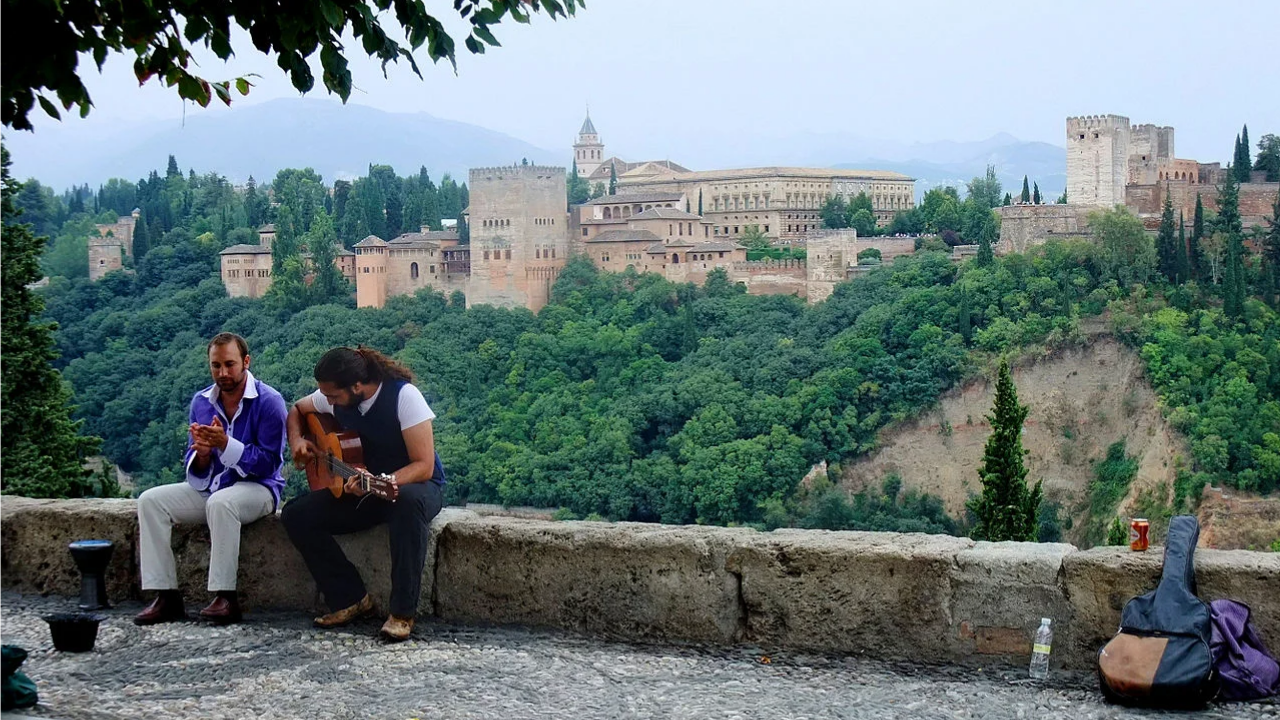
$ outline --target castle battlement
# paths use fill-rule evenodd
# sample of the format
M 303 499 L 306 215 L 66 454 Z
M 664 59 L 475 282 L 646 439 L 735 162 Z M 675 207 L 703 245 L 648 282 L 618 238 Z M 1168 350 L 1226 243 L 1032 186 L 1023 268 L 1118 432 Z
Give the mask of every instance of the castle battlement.
M 1104 115 L 1073 116 L 1067 118 L 1067 128 L 1069 133 L 1083 129 L 1130 129 L 1130 121 L 1128 117 L 1117 115 L 1110 114 Z
M 568 171 L 564 167 L 533 165 L 518 165 L 472 168 L 469 172 L 469 177 L 472 182 L 491 179 L 496 180 L 501 180 L 517 178 L 528 179 L 535 179 L 546 176 L 557 176 L 564 177 Z

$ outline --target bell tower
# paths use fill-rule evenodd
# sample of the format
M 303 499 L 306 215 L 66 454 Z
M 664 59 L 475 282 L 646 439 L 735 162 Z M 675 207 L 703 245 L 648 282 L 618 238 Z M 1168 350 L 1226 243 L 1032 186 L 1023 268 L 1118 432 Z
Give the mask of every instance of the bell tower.
M 577 141 L 574 145 L 575 159 L 579 177 L 587 177 L 602 165 L 605 158 L 604 153 L 604 147 L 591 120 L 588 109 L 586 118 L 579 132 Z

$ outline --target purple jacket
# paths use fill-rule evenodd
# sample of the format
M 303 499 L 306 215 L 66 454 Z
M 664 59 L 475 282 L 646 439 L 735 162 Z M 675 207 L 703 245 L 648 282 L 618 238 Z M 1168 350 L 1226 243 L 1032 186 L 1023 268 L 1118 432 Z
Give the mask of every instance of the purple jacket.
M 219 390 L 216 383 L 195 394 L 190 405 L 189 421 L 209 426 L 216 415 L 229 435 L 226 450 L 214 450 L 210 465 L 204 475 L 195 475 L 191 469 L 196 453 L 190 445 L 195 440 L 189 435 L 185 462 L 187 483 L 206 496 L 242 481 L 262 483 L 271 491 L 277 507 L 285 482 L 281 474 L 286 443 L 286 426 L 287 409 L 283 397 L 274 389 L 255 378 L 246 370 L 246 390 L 234 417 L 229 419 L 219 401 Z

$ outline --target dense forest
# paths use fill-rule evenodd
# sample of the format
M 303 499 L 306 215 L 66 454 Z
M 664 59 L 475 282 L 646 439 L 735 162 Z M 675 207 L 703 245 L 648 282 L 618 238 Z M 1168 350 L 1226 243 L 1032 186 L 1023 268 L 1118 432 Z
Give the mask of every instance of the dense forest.
M 46 318 L 56 322 L 57 360 L 86 433 L 102 437 L 102 453 L 134 475 L 140 487 L 178 480 L 190 396 L 209 383 L 203 343 L 219 330 L 238 332 L 250 341 L 253 372 L 292 400 L 313 389 L 312 365 L 329 346 L 363 342 L 411 366 L 437 414 L 437 443 L 449 471 L 449 499 L 562 508 L 561 516 L 697 523 L 965 532 L 969 519 L 947 517 L 937 499 L 904 491 L 891 475 L 877 491 L 850 498 L 823 478 L 800 482 L 816 463 L 844 461 L 872 449 L 881 428 L 929 409 L 943 391 L 1025 347 L 1081 342 L 1080 317 L 1106 314 L 1119 336 L 1139 350 L 1173 423 L 1190 438 L 1192 451 L 1178 486 L 1179 502 L 1193 502 L 1205 481 L 1269 493 L 1280 483 L 1280 330 L 1271 282 L 1280 245 L 1275 223 L 1249 254 L 1228 201 L 1221 216 L 1205 217 L 1180 255 L 1121 208 L 1097 215 L 1094 242 L 1050 243 L 1026 254 L 978 258 L 959 264 L 929 247 L 839 286 L 830 300 L 811 306 L 791 296 L 749 296 L 718 272 L 702 288 L 631 272 L 602 274 L 583 259 L 571 260 L 555 286 L 552 302 L 540 312 L 465 306 L 463 296 L 426 292 L 390 299 L 383 309 L 356 309 L 347 290 L 269 295 L 261 300 L 228 298 L 218 278 L 218 251 L 249 238 L 258 222 L 290 223 L 299 238 L 329 234 L 348 245 L 371 231 L 387 237 L 461 210 L 467 191 L 445 177 L 437 188 L 424 171 L 405 179 L 375 165 L 367 176 L 331 191 L 311 171 L 284 171 L 265 189 L 236 190 L 216 175 L 181 174 L 173 161 L 167 173 L 58 196 L 31 182 L 17 196 L 24 220 L 55 239 L 43 262 L 52 280 L 42 291 Z M 125 212 L 143 210 L 145 237 L 132 267 L 92 284 L 73 260 L 97 215 Z M 1196 242 L 1217 237 L 1227 273 L 1212 270 Z M 978 219 L 971 232 L 990 237 L 989 219 Z M 985 191 L 993 203 L 1000 198 L 998 185 Z

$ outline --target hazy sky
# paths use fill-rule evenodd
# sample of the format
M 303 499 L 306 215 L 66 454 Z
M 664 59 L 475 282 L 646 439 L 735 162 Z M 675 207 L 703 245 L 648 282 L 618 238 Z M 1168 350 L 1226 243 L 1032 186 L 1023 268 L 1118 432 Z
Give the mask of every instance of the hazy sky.
M 673 137 L 695 135 L 727 145 L 755 143 L 798 133 L 842 133 L 901 142 L 982 139 L 999 132 L 1062 145 L 1066 115 L 1116 113 L 1138 121 L 1175 126 L 1178 157 L 1228 161 L 1234 135 L 1246 121 L 1254 143 L 1265 132 L 1280 132 L 1280 53 L 1277 49 L 1280 3 L 1274 0 L 1076 0 L 882 0 L 875 2 L 787 2 L 756 0 L 592 0 L 575 18 L 553 22 L 541 14 L 528 26 L 508 22 L 494 29 L 503 46 L 473 57 L 459 44 L 458 72 L 424 63 L 420 81 L 404 65 L 391 67 L 389 79 L 351 43 L 356 90 L 350 101 L 392 111 L 425 112 L 502 131 L 548 149 L 569 147 L 587 107 L 609 150 L 631 158 L 668 156 Z M 85 128 L 135 119 L 175 118 L 205 110 L 178 100 L 176 92 L 153 83 L 139 89 L 128 58 L 116 57 L 100 76 L 89 62 L 86 80 L 97 107 Z M 263 76 L 244 104 L 297 95 L 272 59 L 259 56 L 243 33 L 232 42 L 241 54 L 226 66 L 210 56 L 201 64 L 204 76 L 216 79 L 251 71 Z M 452 16 L 451 2 L 434 0 L 427 7 Z

